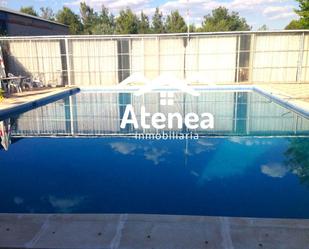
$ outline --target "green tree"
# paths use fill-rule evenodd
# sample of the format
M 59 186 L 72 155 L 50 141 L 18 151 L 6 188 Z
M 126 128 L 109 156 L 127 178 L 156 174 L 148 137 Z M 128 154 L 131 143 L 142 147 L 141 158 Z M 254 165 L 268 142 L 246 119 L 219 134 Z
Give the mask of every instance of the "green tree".
M 293 20 L 284 28 L 287 30 L 294 30 L 303 29 L 302 24 L 298 21 L 300 20 Z
M 137 16 L 131 11 L 132 10 L 128 8 L 124 10 L 121 10 L 119 15 L 116 19 L 116 32 L 119 34 L 137 34 L 138 32 L 139 21 Z
M 89 6 L 84 2 L 81 2 L 80 5 L 80 9 L 81 19 L 83 26 L 84 34 L 93 34 L 93 33 L 92 29 L 97 25 L 99 24 L 99 19 L 98 15 L 94 10 L 94 9 Z
M 4 94 L 5 94 L 4 90 L 0 89 L 0 102 L 2 102 L 4 98 Z
M 172 11 L 170 15 L 167 16 L 165 24 L 165 29 L 167 33 L 182 33 L 187 31 L 187 26 L 185 22 L 183 17 L 181 16 L 177 10 L 176 11 Z
M 289 167 L 290 171 L 297 175 L 299 178 L 301 183 L 304 184 L 309 187 L 309 140 L 305 138 L 295 138 L 290 140 L 290 143 L 288 148 L 286 152 L 285 153 L 286 159 L 285 164 Z
M 153 33 L 163 33 L 165 32 L 164 28 L 164 24 L 162 12 L 160 12 L 159 8 L 156 8 L 154 15 L 152 19 L 152 23 L 151 28 Z
M 48 20 L 54 21 L 55 19 L 55 15 L 52 9 L 48 7 L 41 7 L 40 10 L 41 13 L 40 14 L 41 17 Z
M 201 31 L 207 32 L 226 31 L 243 31 L 250 30 L 251 28 L 247 23 L 245 19 L 240 17 L 238 13 L 237 12 L 233 12 L 229 13 L 228 9 L 224 7 L 219 7 L 215 9 L 214 9 L 211 14 L 204 16 L 204 21 L 203 19 Z
M 108 9 L 103 4 L 101 11 L 99 15 L 97 24 L 93 27 L 92 32 L 93 30 L 93 34 L 114 34 L 115 30 L 115 22 L 113 14 L 110 13 Z
M 33 6 L 30 6 L 26 7 L 22 7 L 20 8 L 20 12 L 31 15 L 36 16 L 38 16 L 37 12 L 34 10 Z
M 299 17 L 299 20 L 293 20 L 284 28 L 287 29 L 309 29 L 309 1 L 307 0 L 296 0 L 299 4 L 299 9 L 296 9 L 295 12 Z
M 189 27 L 189 31 L 192 32 L 196 32 L 197 30 L 197 29 L 194 24 L 190 24 Z
M 57 15 L 56 16 L 56 20 L 61 23 L 69 26 L 70 35 L 71 34 L 81 34 L 83 30 L 83 26 L 80 20 L 80 17 L 69 9 L 70 8 L 64 7 L 63 8 L 63 9 L 58 11 Z
M 262 26 L 258 28 L 258 31 L 264 31 L 268 30 L 268 29 L 267 25 L 263 24 Z
M 141 34 L 145 34 L 150 33 L 150 27 L 149 20 L 148 16 L 143 13 L 143 12 L 142 10 L 141 14 L 138 27 L 138 33 Z

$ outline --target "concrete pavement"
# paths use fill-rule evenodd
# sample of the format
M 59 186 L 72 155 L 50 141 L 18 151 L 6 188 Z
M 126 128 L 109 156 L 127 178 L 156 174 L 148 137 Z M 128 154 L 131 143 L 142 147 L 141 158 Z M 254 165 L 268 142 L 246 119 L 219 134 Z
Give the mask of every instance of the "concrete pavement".
M 0 248 L 70 248 L 135 249 L 153 248 L 160 249 L 198 249 L 202 248 L 223 249 L 259 249 L 263 248 L 272 249 L 309 249 L 309 220 L 285 219 L 230 218 L 226 217 L 184 216 L 160 215 L 111 214 L 0 214 Z

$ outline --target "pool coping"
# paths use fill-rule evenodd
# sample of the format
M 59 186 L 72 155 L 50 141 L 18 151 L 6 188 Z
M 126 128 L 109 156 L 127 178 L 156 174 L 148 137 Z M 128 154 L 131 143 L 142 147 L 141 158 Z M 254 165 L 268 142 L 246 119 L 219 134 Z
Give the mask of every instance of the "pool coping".
M 285 99 L 281 98 L 278 94 L 274 93 L 271 93 L 266 90 L 263 89 L 258 86 L 253 86 L 253 91 L 254 91 L 264 96 L 269 98 L 280 105 L 295 112 L 308 119 L 309 119 L 309 110 L 306 109 L 297 104 L 293 103 L 293 99 L 289 100 L 290 99 Z
M 146 248 L 171 249 L 198 249 L 202 248 L 223 249 L 241 249 L 276 248 L 305 249 L 309 243 L 309 219 L 285 219 L 263 218 L 252 218 L 204 216 L 169 215 L 133 214 L 0 214 L 0 248 L 42 248 L 65 249 L 71 248 L 106 249 L 142 249 Z
M 69 95 L 79 92 L 79 88 L 77 87 L 70 87 L 59 90 L 60 89 L 55 89 L 55 91 L 45 95 L 46 96 L 34 95 L 32 100 L 19 104 L 11 104 L 7 107 L 2 109 L 0 109 L 0 119 L 4 119 L 12 115 L 25 112 L 33 108 L 39 107 L 57 100 Z

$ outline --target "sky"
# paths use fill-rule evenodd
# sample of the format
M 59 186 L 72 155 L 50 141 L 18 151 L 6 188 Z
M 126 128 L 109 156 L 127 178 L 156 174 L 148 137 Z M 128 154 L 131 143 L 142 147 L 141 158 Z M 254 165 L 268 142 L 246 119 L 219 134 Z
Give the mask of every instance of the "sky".
M 292 10 L 298 7 L 296 0 L 85 0 L 85 2 L 96 10 L 99 11 L 103 5 L 109 8 L 112 13 L 117 16 L 118 11 L 129 6 L 134 12 L 139 13 L 142 11 L 151 17 L 156 7 L 159 7 L 164 14 L 168 14 L 170 11 L 178 9 L 185 18 L 187 14 L 187 10 L 189 10 L 189 23 L 193 23 L 197 26 L 200 26 L 204 16 L 210 13 L 212 9 L 220 6 L 224 6 L 231 10 L 239 12 L 240 16 L 244 17 L 253 30 L 256 30 L 264 24 L 270 29 L 273 30 L 283 29 L 292 19 L 297 19 L 297 15 Z M 17 10 L 19 10 L 21 6 L 33 6 L 37 11 L 41 7 L 51 7 L 56 12 L 64 6 L 71 8 L 74 12 L 78 13 L 80 0 L 4 0 L 0 0 L 0 4 L 5 7 Z

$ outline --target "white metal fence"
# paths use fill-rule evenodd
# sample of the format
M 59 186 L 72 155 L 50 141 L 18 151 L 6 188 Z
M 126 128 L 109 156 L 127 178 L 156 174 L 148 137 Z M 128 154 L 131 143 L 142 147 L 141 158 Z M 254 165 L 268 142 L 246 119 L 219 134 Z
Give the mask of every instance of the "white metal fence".
M 227 84 L 250 83 L 258 84 L 267 83 L 309 83 L 309 31 L 282 31 L 278 32 L 239 32 L 205 33 L 183 34 L 109 36 L 65 36 L 35 37 L 1 37 L 0 39 L 5 55 L 7 72 L 39 78 L 46 84 L 55 85 L 100 86 L 109 86 L 117 84 L 130 75 L 136 72 L 141 73 L 150 79 L 166 73 L 174 75 L 175 77 L 188 79 L 192 84 Z

